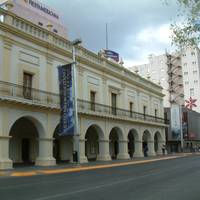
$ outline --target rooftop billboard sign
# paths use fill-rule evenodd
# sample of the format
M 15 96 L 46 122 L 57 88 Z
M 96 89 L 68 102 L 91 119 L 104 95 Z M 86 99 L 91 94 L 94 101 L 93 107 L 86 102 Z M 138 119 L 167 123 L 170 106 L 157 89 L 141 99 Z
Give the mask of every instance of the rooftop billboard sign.
M 25 0 L 26 3 L 28 3 L 33 7 L 40 10 L 41 11 L 49 15 L 58 19 L 59 19 L 59 15 L 57 14 L 53 11 L 46 7 L 40 3 L 32 0 Z
M 116 61 L 117 62 L 119 62 L 119 54 L 114 51 L 110 50 L 106 50 L 108 49 L 104 50 L 105 54 L 105 55 L 106 58 L 110 58 Z

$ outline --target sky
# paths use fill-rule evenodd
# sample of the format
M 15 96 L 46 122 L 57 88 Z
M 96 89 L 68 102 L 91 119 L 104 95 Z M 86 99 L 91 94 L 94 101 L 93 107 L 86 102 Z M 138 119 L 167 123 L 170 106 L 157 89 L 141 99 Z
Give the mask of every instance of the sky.
M 106 22 L 108 25 L 108 45 L 109 49 L 118 52 L 124 61 L 124 66 L 129 67 L 140 64 L 148 63 L 148 55 L 151 54 L 159 55 L 165 53 L 165 51 L 172 51 L 170 35 L 171 35 L 170 24 L 177 14 L 177 9 L 176 0 L 169 0 L 171 4 L 167 6 L 163 4 L 163 0 L 71 0 L 40 0 L 42 2 L 58 11 L 64 24 L 67 28 L 68 34 L 68 38 L 71 40 L 78 38 L 82 39 L 84 47 L 96 53 L 98 53 L 102 48 L 106 48 Z

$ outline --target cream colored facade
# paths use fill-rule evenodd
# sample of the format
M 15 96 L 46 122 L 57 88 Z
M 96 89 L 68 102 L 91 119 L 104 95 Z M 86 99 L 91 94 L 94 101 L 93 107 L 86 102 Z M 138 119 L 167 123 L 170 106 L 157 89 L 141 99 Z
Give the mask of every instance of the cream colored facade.
M 66 162 L 72 162 L 72 153 L 74 149 L 74 138 L 70 137 L 58 137 L 58 129 L 60 114 L 58 88 L 57 66 L 72 62 L 72 43 L 56 34 L 52 32 L 52 27 L 49 27 L 49 31 L 34 24 L 9 12 L 9 3 L 7 11 L 0 9 L 0 169 L 8 169 L 13 167 L 13 163 L 20 163 L 27 162 L 43 166 L 56 164 L 56 160 Z M 78 62 L 77 69 L 78 120 L 80 159 L 80 163 L 96 160 L 127 159 L 133 156 L 138 157 L 142 157 L 144 144 L 148 146 L 150 156 L 154 156 L 161 153 L 161 147 L 165 142 L 165 126 L 163 116 L 163 96 L 161 87 L 131 72 L 122 66 L 99 56 L 82 47 L 76 48 L 76 57 Z M 27 97 L 24 90 L 27 89 L 23 86 L 24 78 L 24 73 L 32 74 L 32 84 L 31 95 Z M 114 93 L 116 97 L 116 108 L 111 107 L 111 97 Z M 95 110 L 91 105 L 91 91 L 95 93 Z

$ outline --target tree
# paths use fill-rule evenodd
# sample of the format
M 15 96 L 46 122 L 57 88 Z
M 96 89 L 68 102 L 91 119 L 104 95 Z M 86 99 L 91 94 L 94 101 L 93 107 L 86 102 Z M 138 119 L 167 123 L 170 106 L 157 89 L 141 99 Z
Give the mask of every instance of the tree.
M 171 25 L 172 35 L 172 44 L 176 46 L 180 49 L 182 49 L 189 46 L 197 46 L 200 42 L 200 0 L 177 0 L 179 7 L 177 17 Z M 169 0 L 164 0 L 165 4 L 170 4 Z

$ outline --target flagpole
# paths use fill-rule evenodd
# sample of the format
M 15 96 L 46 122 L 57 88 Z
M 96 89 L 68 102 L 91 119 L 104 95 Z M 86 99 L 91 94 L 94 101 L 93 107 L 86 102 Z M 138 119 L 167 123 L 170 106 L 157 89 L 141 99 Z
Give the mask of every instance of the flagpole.
M 76 162 L 79 163 L 80 163 L 80 149 L 79 145 L 80 141 L 79 135 L 80 137 L 78 126 L 78 117 L 77 100 L 77 87 L 76 70 L 76 48 L 74 48 L 82 42 L 80 39 L 77 39 L 72 42 L 72 51 L 73 67 L 73 88 L 74 104 L 74 123 L 75 127 L 74 140 L 74 152 L 72 153 L 76 153 L 77 158 Z

